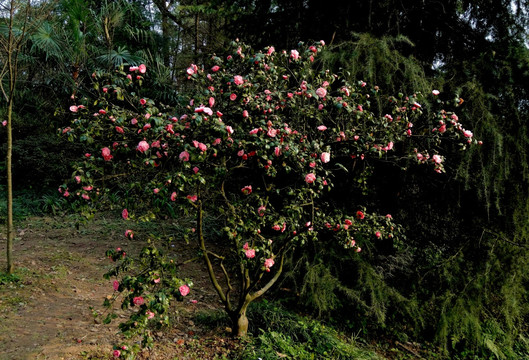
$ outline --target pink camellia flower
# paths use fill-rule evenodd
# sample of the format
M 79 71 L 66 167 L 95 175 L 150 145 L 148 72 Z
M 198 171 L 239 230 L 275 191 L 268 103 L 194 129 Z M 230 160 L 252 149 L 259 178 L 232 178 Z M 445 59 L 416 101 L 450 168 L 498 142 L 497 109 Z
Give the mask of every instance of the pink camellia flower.
M 241 190 L 241 191 L 244 195 L 248 195 L 252 193 L 252 186 L 250 185 L 248 185 L 244 187 Z
M 441 156 L 437 155 L 433 155 L 432 158 L 433 162 L 436 164 L 441 164 L 443 160 Z
M 327 127 L 323 125 L 321 125 L 316 128 L 320 131 L 324 131 L 327 130 Z
M 90 198 L 90 196 L 86 194 L 82 194 L 81 197 L 85 200 L 89 200 Z
M 230 96 L 230 100 L 233 101 L 235 101 L 237 99 L 237 95 L 234 93 L 233 92 Z
M 179 287 L 179 291 L 182 296 L 185 296 L 189 294 L 190 290 L 190 289 L 187 284 L 186 286 L 185 284 Z
M 305 177 L 305 179 L 306 183 L 310 184 L 314 182 L 316 179 L 316 175 L 313 173 L 308 173 Z
M 186 151 L 182 151 L 179 155 L 179 159 L 182 161 L 186 162 L 189 161 L 190 156 L 188 152 Z
M 78 111 L 78 106 L 72 105 L 72 107 L 71 105 L 69 109 L 71 112 L 75 112 L 74 113 Z
M 199 171 L 199 168 L 197 167 L 193 167 L 193 171 L 196 175 Z
M 129 214 L 127 209 L 123 209 L 122 213 L 122 217 L 125 221 L 126 219 L 127 221 Z
M 276 224 L 272 226 L 272 229 L 276 231 L 280 231 L 281 230 L 281 226 L 277 224 Z
M 359 219 L 363 219 L 365 218 L 365 214 L 361 211 L 357 211 L 356 213 L 356 217 Z
M 113 352 L 113 356 L 116 358 L 119 358 L 121 354 L 120 350 L 114 350 Z
M 158 189 L 160 188 L 155 188 L 154 190 L 153 188 L 153 193 L 156 194 L 158 194 L 160 190 Z
M 243 76 L 237 75 L 235 76 L 234 77 L 234 81 L 235 85 L 242 85 L 244 81 L 242 77 Z
M 119 126 L 116 126 L 115 128 L 116 132 L 120 133 L 121 134 L 125 133 L 124 132 L 123 128 Z
M 170 200 L 174 202 L 175 200 L 176 202 L 177 194 L 176 192 L 175 192 L 173 192 L 170 197 Z
M 321 87 L 316 90 L 316 95 L 321 98 L 324 98 L 326 96 L 327 92 L 327 90 L 325 88 Z
M 245 251 L 245 256 L 250 259 L 255 257 L 255 249 L 249 249 Z
M 281 148 L 279 147 L 275 147 L 274 152 L 275 156 L 279 157 L 281 154 Z
M 144 304 L 144 298 L 140 296 L 136 297 L 134 297 L 133 300 L 134 305 L 140 306 Z
M 125 237 L 132 239 L 133 239 L 134 235 L 133 231 L 129 229 L 128 228 L 125 232 Z
M 272 46 L 271 45 L 268 49 L 267 54 L 268 56 L 272 55 L 275 51 L 275 48 Z
M 259 215 L 259 216 L 263 217 L 265 213 L 266 207 L 264 206 L 260 206 L 257 211 Z
M 435 96 L 439 95 L 440 94 L 439 90 L 432 90 L 432 94 Z
M 154 313 L 150 311 L 146 311 L 147 319 L 152 319 L 155 315 Z
M 392 219 L 392 215 L 391 214 L 387 214 L 386 217 L 386 218 L 391 219 Z
M 187 195 L 187 199 L 188 199 L 192 202 L 196 202 L 198 198 L 197 195 Z
M 145 141 L 140 141 L 138 145 L 137 146 L 137 150 L 143 153 L 149 149 L 149 144 Z
M 352 221 L 348 219 L 345 219 L 344 224 L 348 226 L 352 225 Z
M 296 50 L 291 50 L 290 57 L 295 60 L 298 60 L 299 58 L 299 52 Z
M 219 71 L 220 67 L 217 65 L 216 65 L 212 67 L 211 70 L 212 72 L 216 72 Z
M 234 131 L 233 128 L 230 126 L 226 126 L 226 130 L 230 136 L 231 135 L 235 132 Z
M 269 258 L 264 261 L 264 266 L 267 272 L 270 272 L 270 269 L 274 264 L 275 263 L 273 259 L 271 258 Z
M 213 146 L 217 145 L 221 143 L 221 139 L 219 138 L 218 138 L 214 140 L 212 144 Z
M 138 123 L 137 119 L 133 118 L 132 120 L 131 118 L 131 125 L 136 125 Z
M 5 126 L 3 127 L 7 126 L 7 120 L 5 120 L 2 122 L 2 126 Z
M 146 65 L 144 64 L 140 64 L 138 70 L 139 68 L 139 72 L 142 74 L 146 73 Z
M 247 110 L 243 110 L 242 116 L 244 117 L 242 118 L 248 118 L 249 116 L 249 114 Z
M 358 246 L 355 250 L 355 252 L 359 253 L 360 251 L 361 253 L 361 248 L 359 247 Z
M 381 232 L 379 231 L 378 230 L 375 234 L 375 235 L 377 238 L 381 238 Z
M 113 157 L 110 152 L 110 149 L 107 147 L 106 147 L 101 150 L 101 152 L 103 157 L 105 161 L 110 161 Z
M 471 138 L 473 137 L 473 133 L 469 130 L 465 130 L 464 129 L 463 134 L 466 138 Z
M 118 291 L 119 287 L 119 282 L 116 280 L 114 280 L 113 283 L 113 287 L 114 291 Z
M 330 160 L 330 153 L 326 152 L 323 152 L 320 157 L 321 161 L 324 163 L 328 163 Z
M 267 135 L 270 137 L 274 137 L 276 136 L 278 131 L 276 130 L 278 129 L 275 129 L 271 127 L 270 127 L 267 132 Z
M 243 250 L 248 250 L 249 249 L 249 245 L 247 241 L 243 246 Z
M 137 66 L 130 66 L 129 69 L 130 72 L 134 72 L 138 70 L 140 68 Z
M 77 183 L 78 185 L 81 181 L 81 177 L 79 176 L 75 176 L 75 180 Z

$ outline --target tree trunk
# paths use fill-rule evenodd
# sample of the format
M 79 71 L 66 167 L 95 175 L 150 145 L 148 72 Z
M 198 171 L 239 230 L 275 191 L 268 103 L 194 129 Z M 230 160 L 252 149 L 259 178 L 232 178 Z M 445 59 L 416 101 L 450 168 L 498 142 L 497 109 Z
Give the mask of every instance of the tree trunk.
M 11 275 L 14 271 L 14 266 L 12 257 L 12 253 L 14 237 L 13 212 L 13 200 L 12 177 L 12 99 L 10 99 L 7 111 L 7 154 L 6 158 L 7 174 L 7 244 L 6 248 L 7 258 L 7 265 L 6 272 Z
M 249 322 L 246 314 L 247 308 L 250 302 L 246 300 L 242 307 L 237 311 L 231 312 L 230 316 L 232 323 L 232 336 L 239 338 L 247 336 Z

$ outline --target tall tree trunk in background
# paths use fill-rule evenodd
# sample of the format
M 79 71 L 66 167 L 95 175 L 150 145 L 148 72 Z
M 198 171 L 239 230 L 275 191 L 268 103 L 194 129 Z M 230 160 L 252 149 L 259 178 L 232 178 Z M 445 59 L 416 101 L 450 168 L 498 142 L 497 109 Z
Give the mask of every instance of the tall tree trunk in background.
M 11 275 L 14 271 L 14 265 L 12 256 L 14 237 L 15 233 L 13 219 L 13 193 L 12 170 L 12 145 L 13 141 L 12 136 L 13 105 L 15 92 L 18 68 L 18 54 L 22 45 L 25 36 L 26 24 L 28 17 L 28 12 L 24 18 L 24 22 L 19 30 L 19 35 L 15 36 L 14 29 L 15 11 L 17 4 L 16 0 L 11 0 L 8 5 L 9 17 L 6 24 L 8 32 L 6 38 L 0 38 L 0 42 L 5 62 L 5 67 L 0 76 L 0 84 L 2 92 L 7 102 L 7 153 L 6 157 L 7 177 L 7 221 L 6 225 L 7 231 L 7 242 L 6 246 L 7 260 L 6 272 Z M 6 74 L 8 78 L 8 89 L 6 90 L 3 85 L 2 79 Z M 29 11 L 30 4 L 30 0 L 28 0 L 26 6 L 26 12 Z

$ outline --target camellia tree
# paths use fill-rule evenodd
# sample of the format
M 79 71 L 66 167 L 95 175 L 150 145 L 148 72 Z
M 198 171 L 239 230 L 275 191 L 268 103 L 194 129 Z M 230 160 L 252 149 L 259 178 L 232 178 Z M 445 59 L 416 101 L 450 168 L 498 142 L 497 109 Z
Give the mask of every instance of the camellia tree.
M 387 106 L 382 114 L 369 109 L 371 98 L 382 96 L 380 90 L 361 81 L 350 83 L 342 76 L 321 68 L 316 56 L 325 49 L 322 42 L 289 51 L 276 51 L 272 46 L 258 52 L 236 41 L 227 57 L 211 56 L 210 63 L 200 66 L 193 64 L 186 69 L 181 103 L 172 107 L 156 104 L 140 91 L 148 69 L 143 66 L 120 69 L 114 74 L 93 73 L 97 99 L 80 98 L 71 108 L 72 125 L 62 130 L 71 140 L 85 142 L 92 151 L 85 154 L 68 183 L 59 188 L 63 194 L 92 208 L 118 194 L 125 194 L 121 216 L 128 220 L 142 220 L 163 217 L 185 218 L 190 225 L 181 234 L 195 242 L 213 285 L 233 323 L 233 335 L 245 336 L 248 328 L 247 306 L 263 294 L 280 278 L 286 254 L 293 249 L 324 237 L 343 244 L 344 250 L 361 254 L 378 240 L 390 240 L 396 248 L 404 241 L 402 231 L 389 214 L 374 214 L 359 203 L 340 207 L 332 190 L 337 183 L 367 186 L 370 168 L 381 161 L 407 166 L 414 163 L 422 163 L 432 167 L 432 171 L 443 172 L 444 157 L 437 150 L 443 138 L 459 139 L 462 147 L 477 142 L 470 131 L 463 128 L 456 114 L 440 109 L 444 105 L 437 90 L 426 96 L 387 96 Z M 178 262 L 157 249 L 152 240 L 134 262 L 120 249 L 107 252 L 119 264 L 108 276 L 118 276 L 114 283 L 115 293 L 123 295 L 122 306 L 139 308 L 121 328 L 129 335 L 145 330 L 151 323 L 166 323 L 169 303 L 188 294 L 191 283 L 177 275 Z M 125 236 L 134 237 L 133 228 L 128 228 Z M 130 349 L 115 348 L 118 356 Z

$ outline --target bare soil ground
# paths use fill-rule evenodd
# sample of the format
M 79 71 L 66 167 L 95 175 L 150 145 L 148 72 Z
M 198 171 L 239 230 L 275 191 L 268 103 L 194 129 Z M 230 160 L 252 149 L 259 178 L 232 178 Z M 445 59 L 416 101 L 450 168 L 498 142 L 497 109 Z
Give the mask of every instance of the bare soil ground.
M 19 222 L 14 248 L 16 274 L 20 281 L 0 283 L 0 360 L 45 359 L 110 359 L 112 346 L 122 340 L 117 327 L 119 320 L 106 326 L 93 316 L 93 312 L 105 312 L 102 304 L 105 297 L 113 292 L 111 281 L 105 280 L 102 275 L 114 265 L 105 255 L 105 251 L 111 248 L 123 247 L 130 253 L 138 251 L 142 243 L 138 240 L 128 240 L 123 235 L 123 222 L 101 219 L 82 225 L 77 230 L 72 219 L 38 217 Z M 193 319 L 197 312 L 220 308 L 219 304 L 200 263 L 189 263 L 181 271 L 196 283 L 186 302 L 179 303 L 175 311 L 175 326 L 155 335 L 161 340 L 154 351 L 145 353 L 138 358 L 151 359 L 229 359 L 243 346 L 229 338 L 226 328 L 210 329 L 195 325 Z M 3 229 L 0 233 L 0 272 L 5 268 L 5 233 Z M 182 253 L 191 253 L 190 245 L 182 244 Z M 188 300 L 197 300 L 196 305 Z

